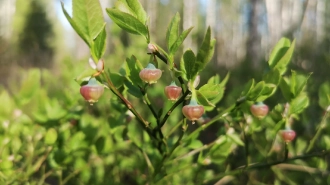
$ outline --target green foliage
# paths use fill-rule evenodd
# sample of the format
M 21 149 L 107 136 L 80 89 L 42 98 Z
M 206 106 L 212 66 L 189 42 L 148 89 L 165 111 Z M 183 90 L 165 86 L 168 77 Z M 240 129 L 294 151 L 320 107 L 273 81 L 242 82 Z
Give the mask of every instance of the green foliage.
M 161 48 L 149 57 L 137 49 L 129 59 L 121 45 L 117 48 L 121 53 L 108 60 L 104 58 L 107 32 L 99 2 L 88 0 L 73 0 L 73 18 L 69 16 L 62 3 L 63 12 L 77 33 L 89 46 L 92 57 L 91 62 L 105 61 L 105 71 L 99 71 L 91 68 L 83 70 L 86 64 L 85 59 L 79 62 L 65 61 L 61 67 L 62 76 L 57 79 L 48 71 L 33 69 L 22 73 L 21 85 L 14 84 L 8 89 L 0 89 L 0 178 L 2 184 L 23 184 L 27 182 L 34 184 L 43 184 L 51 180 L 59 184 L 214 184 L 226 176 L 233 179 L 232 184 L 256 183 L 273 184 L 284 182 L 294 184 L 301 184 L 299 178 L 306 179 L 295 168 L 313 168 L 312 173 L 324 172 L 328 164 L 324 158 L 329 152 L 329 137 L 321 135 L 323 130 L 327 130 L 330 99 L 330 84 L 326 82 L 320 86 L 318 103 L 326 112 L 317 126 L 309 125 L 308 129 L 302 129 L 306 119 L 305 110 L 316 100 L 309 97 L 311 73 L 306 74 L 293 70 L 286 75 L 296 42 L 282 38 L 274 48 L 268 61 L 270 68 L 261 79 L 246 80 L 246 86 L 230 89 L 229 73 L 222 79 L 219 74 L 214 74 L 205 82 L 196 87 L 192 85 L 198 75 L 204 71 L 214 52 L 215 40 L 211 38 L 211 29 L 208 28 L 196 55 L 190 48 L 181 55 L 180 68 L 174 66 L 178 49 L 192 28 L 179 32 L 180 17 L 177 13 L 169 24 L 166 34 L 167 53 Z M 150 42 L 147 15 L 138 0 L 118 0 L 113 8 L 106 9 L 112 21 L 125 31 L 143 36 L 146 40 L 143 46 Z M 92 107 L 79 96 L 79 86 L 93 75 L 105 88 L 105 93 Z M 158 67 L 162 69 L 162 77 L 157 84 L 145 84 L 138 75 L 144 67 L 140 61 L 159 63 Z M 206 112 L 197 120 L 193 120 L 194 124 L 182 115 L 182 107 L 188 104 L 193 97 L 197 99 L 196 104 L 202 105 Z M 263 101 L 275 101 L 275 104 L 269 104 L 269 114 L 262 119 L 253 118 L 250 109 L 251 105 Z M 173 81 L 182 88 L 182 93 L 177 101 L 172 102 L 165 100 L 164 87 Z M 297 139 L 290 143 L 284 143 L 280 138 L 280 130 L 292 128 L 296 129 Z M 281 163 L 294 167 L 295 175 L 287 175 L 288 171 L 280 168 Z M 222 99 L 234 100 L 228 106 Z M 73 83 L 71 78 L 77 74 L 76 80 L 79 84 Z M 242 180 L 242 172 L 250 178 Z M 113 39 L 117 36 L 115 31 Z
M 289 39 L 285 38 L 282 38 L 276 45 L 271 53 L 270 57 L 268 61 L 269 66 L 273 69 L 278 69 L 282 75 L 286 70 L 286 68 L 290 61 L 294 50 L 295 44 L 295 40 L 291 43 Z

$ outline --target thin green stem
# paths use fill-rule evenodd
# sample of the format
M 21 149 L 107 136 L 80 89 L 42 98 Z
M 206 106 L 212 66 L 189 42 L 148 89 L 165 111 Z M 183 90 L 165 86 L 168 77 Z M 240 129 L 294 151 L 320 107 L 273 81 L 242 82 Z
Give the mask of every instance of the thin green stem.
M 321 121 L 321 123 L 316 133 L 310 142 L 308 146 L 306 151 L 307 153 L 311 151 L 313 148 L 315 144 L 315 143 L 320 136 L 322 131 L 326 126 L 326 120 L 329 115 L 329 113 L 330 111 L 326 111 L 326 112 Z
M 289 151 L 288 150 L 288 144 L 289 143 L 285 142 L 284 151 L 284 157 L 283 162 L 287 160 L 288 158 Z
M 243 132 L 245 149 L 245 154 L 246 166 L 248 166 L 250 162 L 249 155 L 249 143 L 247 135 L 245 131 L 245 125 L 244 122 L 242 126 L 241 124 L 242 133 Z
M 169 131 L 165 137 L 166 138 L 168 138 L 172 133 L 176 131 L 176 129 L 182 125 L 183 123 L 183 118 L 179 123 L 175 124 L 175 126 Z
M 178 146 L 181 144 L 181 141 L 187 128 L 187 126 L 185 122 L 186 121 L 182 121 L 184 122 L 184 125 L 182 127 L 181 133 L 178 139 L 174 145 L 171 149 L 169 153 L 165 154 L 159 164 L 158 164 L 154 174 L 154 178 L 161 170 L 161 168 L 162 168 L 165 161 L 170 158 L 170 157 Z M 158 181 L 161 179 L 156 180 Z
M 121 99 L 125 106 L 134 114 L 138 121 L 141 125 L 144 130 L 150 135 L 148 136 L 155 137 L 151 130 L 149 126 L 149 123 L 146 121 L 144 119 L 136 110 L 133 106 L 115 87 L 112 82 L 109 76 L 105 73 L 103 73 L 103 76 L 106 80 L 109 88 L 117 97 Z
M 234 105 L 230 107 L 225 110 L 216 116 L 214 117 L 209 121 L 205 124 L 195 130 L 186 137 L 185 137 L 184 141 L 186 141 L 192 138 L 196 134 L 200 132 L 208 127 L 214 123 L 219 120 L 224 119 L 224 117 L 228 115 L 236 106 Z
M 154 54 L 166 64 L 168 64 L 168 59 L 159 52 L 158 51 L 154 53 Z M 185 93 L 186 89 L 185 91 L 184 83 L 185 84 L 183 79 L 180 75 L 179 77 L 177 77 L 181 85 L 182 89 L 182 93 Z M 176 68 L 176 66 L 174 63 L 174 67 Z
M 150 102 L 149 97 L 148 99 L 147 93 L 143 96 L 144 98 L 144 100 L 148 107 L 152 113 L 155 119 L 156 119 L 157 125 L 159 125 L 159 120 L 160 122 L 159 115 L 158 117 L 157 113 L 154 108 Z
M 214 141 L 208 144 L 204 145 L 201 147 L 193 150 L 174 159 L 170 161 L 166 162 L 168 163 L 166 164 L 178 161 L 194 155 L 213 146 L 213 145 L 217 143 L 217 140 Z
M 172 106 L 167 112 L 163 119 L 161 121 L 159 125 L 159 128 L 162 128 L 171 114 L 174 109 L 183 102 L 184 102 L 184 101 L 186 97 L 186 96 L 191 92 L 187 90 L 178 101 L 175 102 Z

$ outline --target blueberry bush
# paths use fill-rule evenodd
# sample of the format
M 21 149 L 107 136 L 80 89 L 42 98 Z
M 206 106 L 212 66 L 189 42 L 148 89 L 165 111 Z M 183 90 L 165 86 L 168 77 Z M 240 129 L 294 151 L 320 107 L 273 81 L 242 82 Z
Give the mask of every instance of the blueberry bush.
M 318 125 L 298 124 L 304 120 L 308 122 L 305 112 L 311 101 L 308 92 L 308 81 L 313 75 L 289 69 L 289 64 L 294 54 L 295 42 L 285 38 L 280 39 L 271 51 L 265 71 L 261 78 L 246 80 L 245 87 L 238 87 L 240 94 L 225 91 L 230 78 L 230 73 L 223 77 L 216 74 L 205 80 L 200 79 L 213 55 L 216 40 L 212 38 L 211 28 L 207 29 L 197 52 L 190 49 L 183 51 L 181 45 L 192 29 L 180 30 L 180 14 L 174 14 L 165 34 L 158 37 L 166 39 L 166 46 L 162 47 L 154 43 L 148 28 L 148 15 L 138 0 L 118 0 L 113 8 L 106 8 L 106 12 L 113 22 L 125 31 L 143 38 L 143 48 L 136 49 L 137 54 L 114 60 L 104 57 L 108 32 L 100 4 L 97 0 L 73 0 L 73 11 L 71 17 L 62 2 L 63 12 L 73 28 L 90 49 L 91 58 L 73 63 L 64 60 L 62 68 L 68 72 L 58 80 L 54 80 L 49 71 L 34 69 L 23 73 L 22 85 L 13 85 L 10 90 L 0 89 L 0 120 L 2 124 L 0 128 L 0 181 L 5 184 L 194 184 L 330 184 L 329 167 L 330 137 L 326 135 L 330 106 L 330 82 L 324 82 L 319 89 L 318 104 L 324 110 Z M 223 107 L 219 101 L 229 96 L 236 100 Z M 275 105 L 269 106 L 265 103 L 269 100 L 278 101 Z M 112 67 L 114 63 L 120 66 L 118 70 Z M 136 56 L 144 55 L 143 61 Z M 89 65 L 87 69 L 83 70 L 85 64 Z

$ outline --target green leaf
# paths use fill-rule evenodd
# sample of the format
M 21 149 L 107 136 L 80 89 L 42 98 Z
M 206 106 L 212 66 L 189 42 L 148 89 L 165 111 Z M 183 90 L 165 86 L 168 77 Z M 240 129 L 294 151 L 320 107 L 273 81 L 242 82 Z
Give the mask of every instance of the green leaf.
M 330 82 L 325 82 L 320 86 L 318 94 L 319 98 L 319 101 L 318 102 L 321 107 L 325 110 L 330 106 Z M 1 101 L 1 97 L 0 99 Z
M 275 93 L 276 89 L 277 89 L 275 84 L 265 84 L 264 89 L 263 87 L 262 91 L 259 96 L 256 100 L 256 102 L 261 102 L 265 100 L 269 97 Z
M 110 18 L 120 27 L 126 31 L 130 33 L 144 36 L 147 40 L 148 38 L 148 31 L 147 27 L 136 18 L 133 16 L 129 14 L 116 9 L 111 9 L 107 8 L 106 10 Z
M 241 94 L 241 96 L 248 96 L 251 91 L 254 87 L 255 81 L 254 79 L 250 79 L 249 81 L 245 86 Z
M 73 9 L 73 15 L 72 19 L 74 20 L 84 33 L 85 33 L 89 36 L 90 40 L 94 40 L 99 34 L 102 30 L 104 26 L 104 21 L 102 9 L 100 4 L 98 0 L 73 0 L 73 5 L 72 3 Z
M 132 9 L 135 14 L 137 19 L 141 22 L 145 24 L 147 21 L 147 14 L 144 9 L 140 2 L 137 0 L 126 0 L 127 3 L 130 8 L 131 9 Z
M 291 100 L 293 97 L 293 95 L 290 90 L 290 83 L 288 79 L 286 78 L 282 78 L 279 85 L 280 88 L 284 97 L 287 101 L 291 101 Z
M 220 83 L 220 77 L 217 73 L 217 75 L 215 75 L 210 78 L 209 79 L 207 83 L 208 84 L 216 85 Z
M 209 26 L 208 28 L 201 47 L 198 52 L 196 57 L 196 61 L 193 72 L 194 76 L 198 74 L 197 73 L 201 71 L 211 59 L 213 56 L 214 51 L 215 39 L 211 40 L 211 30 Z
M 188 29 L 183 31 L 179 37 L 173 44 L 170 49 L 169 48 L 171 54 L 173 54 L 177 51 L 179 47 L 183 42 L 188 35 L 191 31 L 194 28 L 192 27 L 188 28 Z
M 51 129 L 48 129 L 46 134 L 45 137 L 45 143 L 48 145 L 52 145 L 56 142 L 57 138 L 58 134 L 57 136 L 57 131 L 53 128 L 49 128 Z
M 210 111 L 214 109 L 215 105 L 206 98 L 201 92 L 197 91 L 196 90 L 197 99 L 198 103 L 204 106 L 205 110 Z
M 244 146 L 244 142 L 240 139 L 239 135 L 238 135 L 234 133 L 230 134 L 226 134 L 228 137 L 229 138 L 235 143 L 238 144 L 236 145 Z
M 178 39 L 179 35 L 179 27 L 180 17 L 179 13 L 176 13 L 176 14 L 172 19 L 168 27 L 166 35 L 167 46 L 169 51 L 170 51 L 170 49 L 177 39 Z
M 126 59 L 125 68 L 126 76 L 128 80 L 132 82 L 133 85 L 138 86 L 142 86 L 143 84 L 143 83 L 139 75 L 140 72 L 143 68 L 141 64 L 136 58 L 133 54 L 131 57 Z
M 307 106 L 308 108 L 309 102 L 309 100 L 306 94 L 300 94 L 299 96 L 295 98 L 290 102 L 289 113 L 290 114 L 298 114 L 302 112 Z
M 123 85 L 125 78 L 118 73 L 110 73 L 110 77 L 112 82 L 116 88 L 119 88 Z
M 94 55 L 93 59 L 94 58 L 98 59 L 95 61 L 98 62 L 100 58 L 101 59 L 105 52 L 106 44 L 106 34 L 105 23 L 104 26 L 102 30 L 98 36 L 96 38 L 93 43 L 91 49 L 91 53 L 93 57 Z
M 276 84 L 274 85 L 279 85 L 281 79 L 281 75 L 279 70 L 277 69 L 271 69 L 270 71 L 263 76 L 263 80 L 267 83 Z
M 195 140 L 197 139 L 193 140 L 189 143 L 187 147 L 191 149 L 197 149 L 202 147 L 203 145 L 203 143 L 199 140 Z
M 129 6 L 126 1 L 127 0 L 120 0 L 116 1 L 115 5 L 115 9 L 117 9 L 121 11 L 129 14 L 137 18 L 136 14 Z
M 99 1 L 93 0 L 73 0 L 73 16 L 71 19 L 70 17 L 66 11 L 65 11 L 63 3 L 62 4 L 62 9 L 66 17 L 72 26 L 82 39 L 91 47 L 91 44 L 93 40 L 97 37 L 102 30 L 104 26 L 103 14 L 102 11 Z
M 63 11 L 65 16 L 69 22 L 70 24 L 77 33 L 85 42 L 90 48 L 91 44 L 91 41 L 87 33 L 85 32 L 83 32 L 82 28 L 80 28 L 78 24 L 73 20 L 64 8 L 64 6 L 63 2 L 61 2 L 62 10 Z
M 302 90 L 303 90 L 306 85 L 308 80 L 311 75 L 311 73 L 308 75 L 307 76 L 302 74 L 298 74 L 297 72 L 292 70 L 291 83 L 290 89 L 291 93 L 295 96 L 294 97 L 299 95 Z
M 258 82 L 250 92 L 248 98 L 248 99 L 252 101 L 256 101 L 256 99 L 260 96 L 262 92 L 265 87 L 265 82 L 263 81 L 259 81 L 261 82 Z
M 126 80 L 124 80 L 124 84 L 128 91 L 128 93 L 129 93 L 137 98 L 141 98 L 142 96 L 142 94 L 139 88 L 131 83 L 130 81 Z
M 187 78 L 189 80 L 193 79 L 196 74 L 194 74 L 194 68 L 196 59 L 195 55 L 191 49 L 188 49 L 184 54 L 183 56 L 184 64 L 185 69 Z
M 274 67 L 274 68 L 279 69 L 280 73 L 283 74 L 286 70 L 286 68 L 290 61 L 293 53 L 294 52 L 295 44 L 295 40 L 294 40 L 288 49 L 278 62 L 276 64 Z
M 89 80 L 91 76 L 95 73 L 95 70 L 91 68 L 87 68 L 89 69 L 86 69 L 75 78 L 75 81 L 80 85 L 81 85 L 85 82 Z
M 275 46 L 272 51 L 268 62 L 270 67 L 272 68 L 277 64 L 280 59 L 286 52 L 290 46 L 291 43 L 289 39 L 285 38 L 281 38 L 280 40 Z
M 205 84 L 200 88 L 197 91 L 197 98 L 201 105 L 208 106 L 208 107 L 204 108 L 208 111 L 213 110 L 215 106 L 215 104 L 219 102 L 222 98 L 224 93 L 224 89 L 223 84 L 219 84 L 220 80 L 220 78 L 217 74 L 209 79 L 207 84 Z M 224 79 L 225 81 L 227 80 L 225 79 Z
M 230 73 L 228 72 L 225 77 L 221 82 L 220 85 L 221 87 L 225 87 L 225 86 L 227 83 L 229 79 L 230 75 Z
M 115 8 L 121 11 L 129 14 L 133 16 L 138 19 L 141 23 L 146 23 L 147 21 L 147 15 L 145 11 L 142 6 L 138 0 L 120 0 L 115 3 Z

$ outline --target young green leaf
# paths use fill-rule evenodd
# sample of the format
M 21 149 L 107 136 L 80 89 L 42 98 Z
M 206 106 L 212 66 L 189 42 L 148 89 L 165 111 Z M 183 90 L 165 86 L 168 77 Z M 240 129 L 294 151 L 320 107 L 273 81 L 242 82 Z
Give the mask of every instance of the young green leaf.
M 311 73 L 308 75 L 307 76 L 302 74 L 298 74 L 297 72 L 292 70 L 291 83 L 290 89 L 291 93 L 295 96 L 298 96 L 303 89 L 306 85 L 308 80 L 311 75 Z
M 73 0 L 73 17 L 71 18 L 65 10 L 62 2 L 62 9 L 66 17 L 72 26 L 81 38 L 85 41 L 88 46 L 91 46 L 92 41 L 97 37 L 102 30 L 104 26 L 104 23 L 102 10 L 99 1 L 93 0 Z
M 198 52 L 196 58 L 196 63 L 194 67 L 193 73 L 197 74 L 197 73 L 201 71 L 211 59 L 213 56 L 214 51 L 215 39 L 212 39 L 211 41 L 211 30 L 209 26 L 208 28 L 201 47 Z
M 256 101 L 256 99 L 260 96 L 262 92 L 265 87 L 265 82 L 263 81 L 259 81 L 261 82 L 258 82 L 250 92 L 248 98 L 248 99 L 252 101 Z
M 250 79 L 249 81 L 245 86 L 241 94 L 241 96 L 245 96 L 249 95 L 249 94 L 254 87 L 255 83 L 255 80 L 254 79 Z
M 318 94 L 319 98 L 319 104 L 322 108 L 326 110 L 330 105 L 330 82 L 325 82 L 320 86 Z
M 265 84 L 265 85 L 262 91 L 259 96 L 256 100 L 256 102 L 261 102 L 265 100 L 269 97 L 275 93 L 276 89 L 276 85 L 274 84 Z
M 96 38 L 93 43 L 91 48 L 91 52 L 92 56 L 95 56 L 92 58 L 96 58 L 98 62 L 98 60 L 104 55 L 106 46 L 106 34 L 105 23 L 104 26 L 102 30 L 98 36 Z
M 132 55 L 131 58 L 127 58 L 126 61 L 125 66 L 125 70 L 127 79 L 133 83 L 133 85 L 138 86 L 142 86 L 143 84 L 143 83 L 139 75 L 140 72 L 143 68 L 139 61 L 137 60 L 135 56 Z
M 286 38 L 281 38 L 280 40 L 275 46 L 272 51 L 268 61 L 270 67 L 272 68 L 277 64 L 280 59 L 286 52 L 290 46 L 291 44 L 290 40 Z
M 221 87 L 225 87 L 225 86 L 227 83 L 229 79 L 230 75 L 230 73 L 228 72 L 225 77 L 221 82 L 220 85 Z
M 308 108 L 309 102 L 309 100 L 306 94 L 303 93 L 301 94 L 297 97 L 293 99 L 290 103 L 289 112 L 289 114 L 298 114 L 302 112 L 307 106 Z
M 104 27 L 104 22 L 102 9 L 100 4 L 98 0 L 73 0 L 73 18 L 75 22 L 79 25 L 83 32 L 88 34 L 91 40 L 95 39 L 100 32 L 101 32 L 103 27 Z
M 170 51 L 170 49 L 177 39 L 178 39 L 179 35 L 179 27 L 180 17 L 179 13 L 175 13 L 177 14 L 172 18 L 171 22 L 168 27 L 166 35 L 167 46 L 169 51 Z
M 112 82 L 116 88 L 120 88 L 122 86 L 125 79 L 125 78 L 118 73 L 110 73 L 110 77 Z
M 72 19 L 64 8 L 64 6 L 63 2 L 61 2 L 62 10 L 63 11 L 65 16 L 69 22 L 70 24 L 77 33 L 85 42 L 88 46 L 91 46 L 91 42 L 92 42 L 87 33 L 85 31 L 84 33 L 81 27 L 80 29 L 80 26 L 75 22 L 76 21 Z
M 214 109 L 215 107 L 215 105 L 206 98 L 200 91 L 196 91 L 197 99 L 198 103 L 204 106 L 204 108 L 206 111 L 210 111 Z
M 196 75 L 197 74 L 193 71 L 194 69 L 196 59 L 195 55 L 191 49 L 188 49 L 184 54 L 183 56 L 184 66 L 186 73 L 187 79 L 189 80 L 193 79 Z
M 279 70 L 277 69 L 271 69 L 270 71 L 263 76 L 263 80 L 267 83 L 269 83 L 277 85 L 280 83 L 281 75 Z
M 232 133 L 234 134 L 226 134 L 228 137 L 229 138 L 235 143 L 238 144 L 236 145 L 244 146 L 244 143 L 240 138 L 238 134 Z
M 140 2 L 137 0 L 126 0 L 127 3 L 130 8 L 131 9 L 132 9 L 135 14 L 137 19 L 141 22 L 145 24 L 147 21 L 147 14 L 144 9 Z
M 274 68 L 279 69 L 280 73 L 283 74 L 286 70 L 286 68 L 291 59 L 292 55 L 294 51 L 295 45 L 295 40 L 294 40 L 288 49 L 285 53 L 276 64 L 274 67 Z
M 129 14 L 116 9 L 112 9 L 108 8 L 106 10 L 108 15 L 117 25 L 126 31 L 130 33 L 144 36 L 147 40 L 148 38 L 148 31 L 147 27 L 136 18 L 133 16 Z
M 115 2 L 115 9 L 117 9 L 121 11 L 129 14 L 137 18 L 136 14 L 135 13 L 129 6 L 126 1 L 127 0 L 119 0 Z
M 280 88 L 284 97 L 287 101 L 291 101 L 291 100 L 293 97 L 293 95 L 290 90 L 290 81 L 286 78 L 282 78 L 279 85 Z
M 189 29 L 183 31 L 179 37 L 173 44 L 170 49 L 169 48 L 171 54 L 173 54 L 177 51 L 179 47 L 183 42 L 193 28 L 194 27 L 192 27 L 188 28 Z
M 84 82 L 89 80 L 91 76 L 95 73 L 95 69 L 89 68 L 87 69 L 86 69 L 78 75 L 75 79 L 76 82 L 80 85 L 82 85 Z

